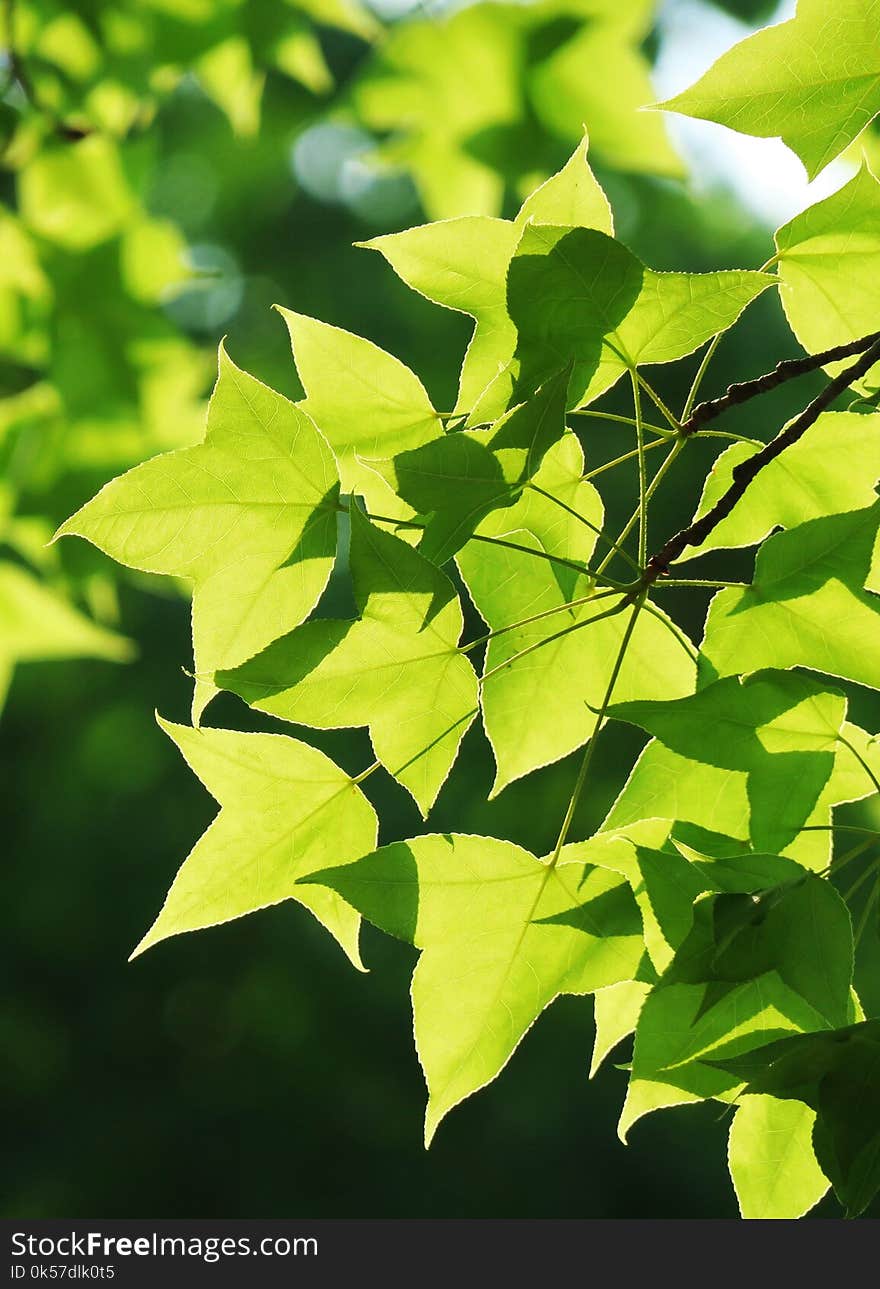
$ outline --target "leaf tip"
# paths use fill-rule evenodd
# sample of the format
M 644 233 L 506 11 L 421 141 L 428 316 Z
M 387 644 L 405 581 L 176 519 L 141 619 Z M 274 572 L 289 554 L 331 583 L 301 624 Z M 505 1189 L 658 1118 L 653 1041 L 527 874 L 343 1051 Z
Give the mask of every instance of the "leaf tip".
M 145 934 L 135 947 L 129 956 L 126 962 L 131 963 L 138 958 L 163 937 L 155 935 L 155 930 L 158 923 L 158 919 Z

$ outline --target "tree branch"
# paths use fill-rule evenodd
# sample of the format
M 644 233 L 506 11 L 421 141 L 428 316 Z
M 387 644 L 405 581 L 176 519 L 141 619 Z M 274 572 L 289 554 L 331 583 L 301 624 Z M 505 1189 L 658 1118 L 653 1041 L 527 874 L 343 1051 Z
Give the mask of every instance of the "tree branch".
M 706 514 L 675 534 L 648 562 L 643 577 L 643 585 L 650 585 L 659 577 L 668 574 L 670 566 L 688 546 L 699 546 L 720 522 L 728 516 L 762 469 L 800 439 L 819 417 L 850 384 L 864 376 L 880 358 L 880 333 L 876 333 L 858 361 L 835 377 L 809 406 L 785 429 L 755 455 L 740 463 L 734 468 L 732 481 L 728 489 Z
M 880 337 L 879 331 L 857 340 L 801 359 L 792 359 L 781 361 L 774 370 L 750 381 L 730 385 L 723 396 L 700 403 L 682 424 L 680 432 L 685 438 L 695 434 L 708 422 L 715 419 L 730 407 L 737 406 L 794 378 L 819 369 L 830 363 L 860 354 L 869 349 Z

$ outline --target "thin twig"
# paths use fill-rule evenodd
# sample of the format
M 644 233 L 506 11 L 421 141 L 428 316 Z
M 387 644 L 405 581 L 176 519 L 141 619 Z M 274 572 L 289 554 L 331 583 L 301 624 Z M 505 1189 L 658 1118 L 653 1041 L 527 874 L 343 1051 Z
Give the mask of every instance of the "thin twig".
M 790 380 L 819 369 L 830 363 L 852 357 L 872 348 L 880 338 L 880 332 L 876 332 L 862 338 L 801 359 L 791 359 L 782 361 L 770 372 L 749 381 L 730 385 L 723 396 L 700 403 L 681 424 L 681 433 L 686 437 L 697 433 L 703 425 L 716 418 L 731 407 L 739 405 Z
M 659 577 L 667 574 L 671 565 L 688 546 L 700 546 L 720 522 L 729 515 L 761 470 L 799 440 L 821 415 L 851 384 L 865 375 L 880 358 L 880 333 L 876 333 L 871 344 L 854 364 L 835 377 L 798 417 L 759 452 L 735 466 L 729 488 L 706 514 L 675 534 L 649 561 L 644 574 L 645 585 L 650 585 Z

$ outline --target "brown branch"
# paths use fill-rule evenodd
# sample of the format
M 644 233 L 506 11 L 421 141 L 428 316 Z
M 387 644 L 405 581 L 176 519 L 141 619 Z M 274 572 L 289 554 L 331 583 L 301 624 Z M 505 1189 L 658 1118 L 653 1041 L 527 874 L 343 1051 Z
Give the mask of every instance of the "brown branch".
M 835 377 L 794 421 L 756 454 L 734 467 L 732 481 L 728 489 L 706 514 L 675 534 L 648 562 L 642 581 L 643 586 L 651 585 L 658 577 L 668 574 L 670 566 L 688 546 L 699 546 L 720 522 L 728 516 L 761 470 L 784 451 L 798 441 L 820 416 L 848 386 L 865 375 L 880 358 L 880 333 L 877 333 L 858 361 Z
M 703 425 L 716 418 L 731 407 L 739 405 L 792 379 L 819 369 L 830 363 L 860 354 L 869 349 L 880 337 L 880 332 L 876 332 L 862 338 L 801 359 L 792 359 L 781 361 L 774 370 L 747 382 L 731 384 L 723 396 L 700 403 L 682 425 L 680 432 L 682 436 L 687 437 L 699 431 Z

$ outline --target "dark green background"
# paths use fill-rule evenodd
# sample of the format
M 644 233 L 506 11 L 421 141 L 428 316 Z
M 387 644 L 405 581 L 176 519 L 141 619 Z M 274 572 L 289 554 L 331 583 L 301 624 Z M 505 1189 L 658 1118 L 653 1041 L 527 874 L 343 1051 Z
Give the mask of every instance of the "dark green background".
M 737 1210 L 725 1167 L 728 1116 L 717 1106 L 671 1110 L 638 1124 L 626 1149 L 614 1133 L 626 1076 L 610 1066 L 588 1083 L 593 1007 L 588 999 L 561 999 L 534 1027 L 499 1080 L 450 1116 L 427 1155 L 421 1145 L 425 1090 L 413 1047 L 408 992 L 414 952 L 365 928 L 364 957 L 371 974 L 359 976 L 305 911 L 291 904 L 164 944 L 129 966 L 125 959 L 157 911 L 173 873 L 216 809 L 153 721 L 153 711 L 187 720 L 188 606 L 171 592 L 155 593 L 122 581 L 122 626 L 140 648 L 133 664 L 56 663 L 19 668 L 0 730 L 4 872 L 0 1042 L 4 1139 L 3 1210 L 8 1216 L 485 1216 L 650 1217 L 733 1216 Z M 304 108 L 289 85 L 269 80 L 265 126 L 259 143 L 236 143 L 218 112 L 193 93 L 180 93 L 162 113 L 147 145 L 152 208 L 176 218 L 191 240 L 228 247 L 245 275 L 242 306 L 224 325 L 233 359 L 290 394 L 298 391 L 283 326 L 268 307 L 275 301 L 367 335 L 419 371 L 438 407 L 449 407 L 469 325 L 409 292 L 377 256 L 350 244 L 381 229 L 298 192 L 287 159 L 291 123 Z M 624 240 L 659 268 L 756 267 L 770 252 L 769 235 L 725 197 L 692 200 L 682 186 L 606 175 Z M 575 773 L 570 761 L 545 770 L 486 805 L 491 769 L 488 746 L 475 729 L 430 824 L 509 836 L 543 854 L 553 843 Z M 724 342 L 709 387 L 714 392 L 797 351 L 774 296 L 754 305 L 746 327 Z M 640 741 L 630 727 L 614 727 L 602 738 L 595 779 L 576 820 L 575 835 L 598 823 L 624 779 Z M 671 476 L 656 516 L 658 537 L 690 516 L 713 450 L 698 443 Z M 768 437 L 815 387 L 807 382 L 728 422 L 743 432 Z M 381 806 L 386 839 L 420 827 L 409 801 L 393 784 L 370 780 L 366 791 Z M 206 212 L 183 186 L 161 182 L 174 158 L 182 172 L 196 154 L 217 192 Z M 355 770 L 371 760 L 362 731 L 311 738 Z M 591 465 L 632 447 L 626 431 L 605 425 L 584 434 Z M 623 468 L 602 480 L 613 520 L 632 507 L 634 477 Z M 210 722 L 259 728 L 246 710 L 226 695 L 210 710 Z M 57 503 L 59 520 L 104 480 L 73 478 Z M 694 365 L 658 378 L 664 393 L 680 406 Z M 400 204 L 398 226 L 422 219 L 412 197 Z M 879 713 L 863 699 L 853 715 L 876 729 Z M 342 71 L 355 54 L 340 40 L 329 51 Z M 705 602 L 680 606 L 695 633 Z M 207 323 L 194 334 L 213 345 L 221 332 Z M 726 6 L 753 14 L 756 3 Z

